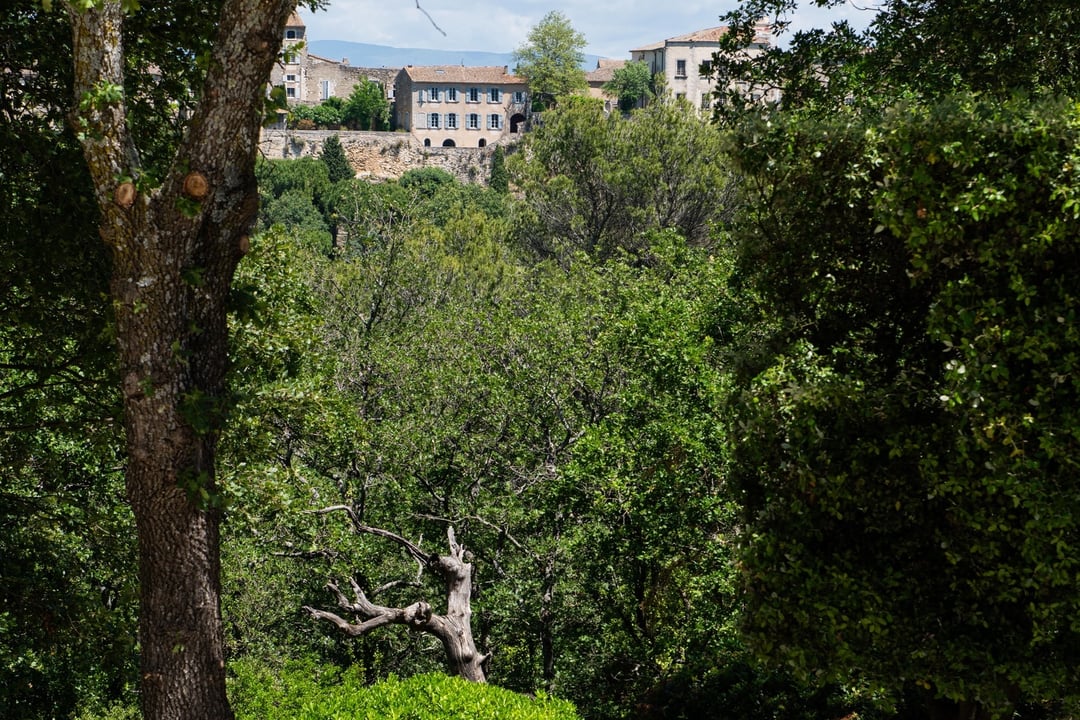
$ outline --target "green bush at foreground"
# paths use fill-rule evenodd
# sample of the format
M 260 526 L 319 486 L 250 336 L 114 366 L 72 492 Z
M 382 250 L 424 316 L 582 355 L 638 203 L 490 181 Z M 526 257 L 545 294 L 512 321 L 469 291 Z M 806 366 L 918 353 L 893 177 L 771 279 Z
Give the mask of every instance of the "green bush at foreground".
M 277 673 L 260 665 L 241 661 L 233 664 L 229 688 L 230 700 L 238 720 L 448 720 L 452 719 L 485 720 L 580 720 L 572 703 L 540 694 L 534 698 L 493 686 L 473 683 L 454 677 L 437 674 L 418 675 L 404 680 L 392 676 L 372 686 L 364 686 L 361 674 L 354 669 L 341 672 L 335 668 L 314 668 L 309 665 L 292 665 Z

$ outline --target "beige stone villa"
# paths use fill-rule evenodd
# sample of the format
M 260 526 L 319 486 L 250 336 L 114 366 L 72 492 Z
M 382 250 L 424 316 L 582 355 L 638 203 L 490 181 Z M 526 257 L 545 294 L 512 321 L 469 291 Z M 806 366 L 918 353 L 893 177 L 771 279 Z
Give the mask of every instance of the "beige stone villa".
M 471 67 L 463 66 L 407 66 L 398 73 L 396 81 L 394 114 L 396 127 L 411 133 L 427 146 L 462 147 L 482 147 L 524 130 L 527 113 L 527 85 L 524 79 L 510 74 L 506 66 Z

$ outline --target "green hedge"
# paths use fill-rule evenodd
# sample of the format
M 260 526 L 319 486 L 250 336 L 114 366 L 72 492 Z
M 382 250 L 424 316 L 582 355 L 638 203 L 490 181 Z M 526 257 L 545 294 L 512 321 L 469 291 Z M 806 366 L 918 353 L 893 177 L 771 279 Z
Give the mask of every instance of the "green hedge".
M 419 675 L 403 680 L 392 676 L 372 686 L 365 686 L 359 672 L 320 668 L 305 664 L 294 664 L 276 673 L 260 665 L 241 661 L 232 665 L 233 676 L 230 680 L 230 698 L 237 720 L 518 720 L 578 720 L 579 716 L 572 704 L 540 693 L 534 698 L 489 685 L 482 685 L 439 674 Z

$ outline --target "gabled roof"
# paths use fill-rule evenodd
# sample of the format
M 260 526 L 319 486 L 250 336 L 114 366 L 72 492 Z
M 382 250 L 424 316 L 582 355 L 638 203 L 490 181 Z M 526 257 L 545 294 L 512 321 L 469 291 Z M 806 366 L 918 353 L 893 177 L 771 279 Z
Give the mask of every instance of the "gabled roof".
M 628 61 L 602 58 L 598 60 L 597 68 L 586 73 L 587 80 L 590 84 L 595 83 L 605 83 L 611 81 L 613 78 L 615 70 L 624 67 Z
M 498 84 L 526 84 L 525 78 L 509 74 L 507 66 L 463 66 L 457 65 L 435 66 L 410 66 L 401 69 L 413 82 L 436 83 L 457 83 Z
M 633 49 L 629 52 L 643 52 L 660 50 L 664 48 L 666 43 L 665 41 L 659 41 Z
M 718 27 L 708 28 L 699 30 L 667 39 L 664 44 L 679 43 L 714 43 L 718 42 L 720 38 L 728 32 L 728 26 L 720 26 Z
M 660 50 L 671 44 L 688 44 L 692 43 L 713 44 L 718 43 L 721 37 L 729 31 L 728 25 L 702 29 L 643 46 L 632 50 L 630 52 L 643 52 Z M 755 29 L 754 43 L 765 44 L 769 43 L 770 29 L 767 25 L 757 25 Z

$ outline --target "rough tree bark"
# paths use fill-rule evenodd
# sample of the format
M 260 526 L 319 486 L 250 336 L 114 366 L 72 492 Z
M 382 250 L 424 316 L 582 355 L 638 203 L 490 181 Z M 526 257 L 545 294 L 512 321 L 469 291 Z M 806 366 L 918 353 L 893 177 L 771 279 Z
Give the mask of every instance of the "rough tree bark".
M 466 551 L 456 540 L 452 526 L 447 530 L 450 555 L 428 554 L 409 541 L 391 532 L 361 524 L 351 509 L 345 506 L 335 506 L 319 512 L 345 511 L 351 517 L 355 531 L 384 537 L 404 547 L 422 566 L 438 575 L 446 586 L 447 610 L 445 615 L 435 614 L 428 602 L 420 601 L 403 608 L 379 606 L 371 602 L 356 582 L 350 579 L 356 601 L 350 602 L 332 581 L 325 586 L 335 595 L 340 608 L 365 620 L 353 624 L 334 613 L 304 606 L 314 619 L 328 621 L 353 638 L 389 624 L 403 624 L 411 629 L 429 633 L 442 641 L 452 673 L 471 681 L 486 682 L 483 664 L 488 658 L 477 650 L 471 628 L 471 590 L 472 566 L 465 561 Z
M 218 24 L 218 33 L 199 102 L 162 185 L 151 188 L 142 176 L 138 151 L 127 120 L 124 98 L 123 8 L 118 0 L 98 0 L 87 10 L 67 5 L 74 37 L 76 106 L 70 119 L 81 140 L 101 212 L 100 237 L 112 250 L 111 295 L 115 313 L 127 443 L 126 487 L 136 520 L 139 550 L 141 699 L 144 718 L 155 720 L 232 718 L 225 691 L 225 666 L 219 595 L 219 521 L 214 458 L 222 412 L 227 355 L 226 300 L 234 269 L 245 251 L 258 204 L 254 165 L 267 80 L 279 48 L 283 29 L 296 0 L 224 0 Z

